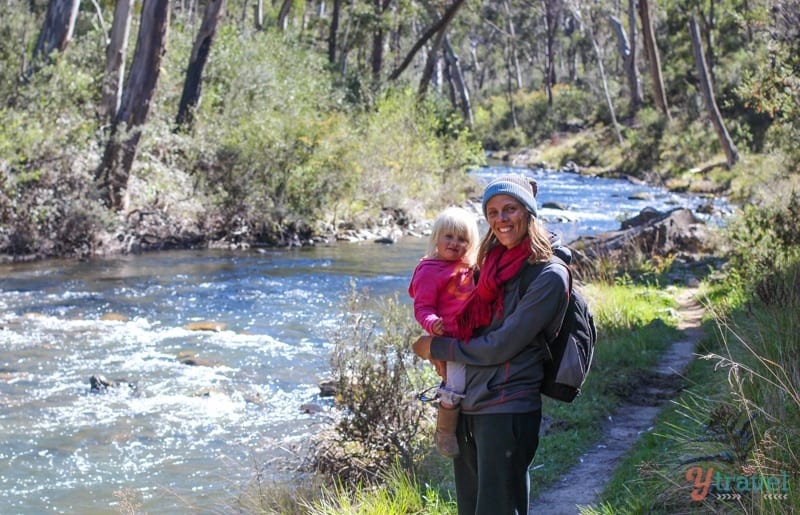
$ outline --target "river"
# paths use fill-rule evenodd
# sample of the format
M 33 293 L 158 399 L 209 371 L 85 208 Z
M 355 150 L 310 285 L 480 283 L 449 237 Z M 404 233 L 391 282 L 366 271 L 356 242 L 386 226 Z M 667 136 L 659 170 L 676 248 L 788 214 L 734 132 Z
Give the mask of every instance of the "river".
M 141 503 L 140 511 L 152 513 L 231 512 L 232 500 L 264 464 L 297 458 L 293 450 L 326 422 L 327 413 L 304 414 L 299 406 L 310 402 L 331 410 L 331 401 L 319 397 L 318 382 L 327 377 L 330 334 L 341 318 L 341 299 L 354 285 L 379 297 L 405 291 L 412 269 L 424 250 L 425 240 L 406 236 L 392 246 L 365 242 L 303 248 L 235 251 L 205 250 L 156 252 L 79 262 L 55 260 L 0 266 L 0 514 L 117 513 L 121 508 L 117 492 L 127 490 Z M 543 208 L 541 215 L 566 240 L 620 227 L 618 222 L 648 205 L 664 210 L 679 206 L 694 208 L 710 200 L 689 197 L 623 181 L 541 171 L 531 172 L 539 183 L 539 203 L 556 201 L 569 207 L 567 212 Z M 130 383 L 101 394 L 90 392 L 89 377 L 100 374 Z M 201 320 L 225 325 L 220 331 L 193 331 L 185 327 Z M 215 366 L 186 366 L 177 357 L 190 354 Z M 507 170 L 500 166 L 475 172 L 485 179 Z M 651 200 L 630 200 L 634 193 L 649 193 Z M 108 312 L 125 316 L 124 320 L 102 320 Z M 723 200 L 712 201 L 724 210 Z

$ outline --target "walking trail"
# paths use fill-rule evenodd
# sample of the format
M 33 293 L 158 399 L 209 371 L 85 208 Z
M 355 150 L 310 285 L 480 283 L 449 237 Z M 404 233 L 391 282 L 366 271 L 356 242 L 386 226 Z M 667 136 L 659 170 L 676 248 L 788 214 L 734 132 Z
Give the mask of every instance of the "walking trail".
M 601 439 L 581 457 L 579 462 L 557 483 L 531 501 L 528 514 L 565 515 L 577 515 L 580 507 L 592 505 L 598 501 L 597 496 L 606 485 L 612 473 L 628 450 L 632 448 L 641 434 L 651 428 L 664 400 L 672 398 L 677 394 L 683 373 L 694 355 L 696 345 L 702 336 L 700 324 L 704 309 L 696 299 L 696 289 L 688 289 L 678 298 L 680 321 L 678 326 L 684 333 L 684 339 L 674 342 L 656 367 L 650 370 L 646 388 L 618 409 L 606 422 Z

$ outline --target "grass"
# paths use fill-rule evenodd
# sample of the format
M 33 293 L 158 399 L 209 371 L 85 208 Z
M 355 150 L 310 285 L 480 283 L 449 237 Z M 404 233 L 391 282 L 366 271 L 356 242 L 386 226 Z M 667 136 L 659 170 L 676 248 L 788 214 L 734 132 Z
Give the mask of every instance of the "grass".
M 734 278 L 709 290 L 711 318 L 705 324 L 706 337 L 699 349 L 704 358 L 693 361 L 688 371 L 689 387 L 659 416 L 654 431 L 643 437 L 616 471 L 602 496 L 602 505 L 585 513 L 796 513 L 800 508 L 800 454 L 796 445 L 800 438 L 800 367 L 796 358 L 800 341 L 797 316 L 800 294 L 781 288 L 779 302 L 765 302 L 753 292 L 748 295 Z M 795 263 L 775 272 L 780 279 L 766 284 L 796 284 L 800 267 Z M 705 479 L 709 469 L 714 469 L 707 491 L 695 484 L 699 471 Z

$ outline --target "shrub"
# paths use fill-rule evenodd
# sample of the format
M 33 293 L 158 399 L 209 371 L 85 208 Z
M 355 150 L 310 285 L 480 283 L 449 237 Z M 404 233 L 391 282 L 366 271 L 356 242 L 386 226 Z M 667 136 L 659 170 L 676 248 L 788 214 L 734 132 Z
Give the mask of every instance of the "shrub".
M 333 337 L 334 348 L 331 359 L 332 370 L 336 381 L 336 400 L 341 412 L 341 418 L 332 433 L 324 434 L 314 443 L 310 460 L 311 468 L 347 485 L 379 482 L 388 465 L 394 463 L 410 474 L 431 446 L 428 437 L 422 440 L 423 430 L 430 422 L 428 408 L 416 399 L 416 393 L 422 391 L 425 385 L 435 384 L 431 366 L 419 370 L 419 361 L 411 351 L 411 345 L 420 332 L 411 315 L 409 305 L 401 305 L 396 298 L 387 300 L 378 310 L 378 316 L 368 297 L 353 290 L 349 297 L 343 322 Z

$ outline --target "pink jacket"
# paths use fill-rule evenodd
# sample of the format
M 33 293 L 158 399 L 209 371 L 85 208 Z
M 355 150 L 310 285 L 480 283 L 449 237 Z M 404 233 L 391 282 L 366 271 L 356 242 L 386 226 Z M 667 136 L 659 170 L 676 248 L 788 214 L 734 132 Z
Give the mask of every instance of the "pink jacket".
M 432 326 L 440 317 L 443 321 L 446 336 L 452 334 L 455 328 L 455 316 L 475 286 L 472 268 L 462 261 L 449 261 L 437 259 L 423 258 L 418 264 L 414 271 L 408 290 L 409 295 L 414 299 L 414 314 L 416 319 L 425 330 L 433 335 Z

